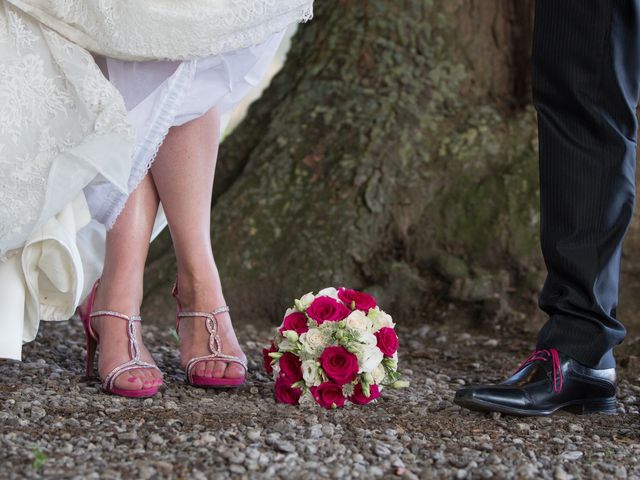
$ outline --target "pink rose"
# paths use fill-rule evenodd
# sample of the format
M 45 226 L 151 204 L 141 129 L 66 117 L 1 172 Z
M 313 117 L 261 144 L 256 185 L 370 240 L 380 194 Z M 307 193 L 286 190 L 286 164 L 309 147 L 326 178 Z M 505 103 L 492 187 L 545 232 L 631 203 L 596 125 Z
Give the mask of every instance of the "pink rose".
M 396 333 L 394 329 L 389 327 L 385 327 L 378 330 L 375 334 L 377 341 L 377 347 L 382 351 L 384 355 L 388 357 L 392 357 L 396 353 L 398 349 L 398 338 Z
M 363 392 L 361 383 L 358 383 L 355 387 L 353 394 L 348 398 L 352 403 L 360 405 L 365 405 L 374 400 L 380 397 L 380 393 L 379 388 L 377 384 L 372 384 L 370 387 L 370 396 L 366 397 Z
M 311 387 L 310 390 L 314 398 L 319 405 L 325 408 L 330 409 L 334 407 L 343 407 L 345 402 L 345 398 L 342 391 L 342 386 L 334 383 L 326 382 L 316 387 Z
M 273 368 L 271 363 L 273 359 L 269 355 L 269 353 L 277 352 L 277 348 L 272 340 L 270 346 L 271 347 L 262 349 L 263 359 L 263 365 L 265 370 L 268 375 L 273 375 Z
M 338 295 L 339 299 L 352 309 L 356 309 L 367 313 L 372 308 L 376 308 L 377 303 L 374 297 L 366 293 L 354 290 L 343 288 L 338 289 Z
M 301 388 L 292 388 L 285 378 L 279 378 L 275 383 L 275 400 L 279 403 L 289 404 L 294 405 L 298 405 L 301 394 Z
M 307 322 L 307 318 L 305 314 L 301 312 L 295 312 L 288 315 L 284 318 L 283 325 L 279 330 L 281 334 L 282 332 L 289 330 L 293 330 L 299 335 L 303 333 L 306 333 L 309 329 Z
M 286 380 L 290 385 L 300 380 L 303 378 L 300 359 L 297 356 L 290 352 L 285 352 L 279 361 L 280 369 L 280 377 Z
M 333 346 L 325 348 L 320 357 L 320 362 L 321 366 L 328 378 L 337 384 L 343 385 L 352 381 L 355 379 L 359 369 L 357 356 L 341 346 Z
M 320 296 L 315 298 L 315 299 L 307 309 L 306 312 L 312 319 L 316 320 L 318 324 L 322 324 L 325 321 L 339 321 L 344 319 L 351 313 L 350 309 L 340 302 L 330 297 L 324 296 Z

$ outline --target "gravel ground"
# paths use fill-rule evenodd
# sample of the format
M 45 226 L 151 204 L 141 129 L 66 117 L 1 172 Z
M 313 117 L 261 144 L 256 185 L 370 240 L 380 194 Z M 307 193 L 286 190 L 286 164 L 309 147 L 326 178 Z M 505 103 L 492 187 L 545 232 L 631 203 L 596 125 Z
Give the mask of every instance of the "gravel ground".
M 576 416 L 568 413 L 548 418 L 519 418 L 468 412 L 450 403 L 455 388 L 468 382 L 499 380 L 529 353 L 532 330 L 484 333 L 458 333 L 469 328 L 452 324 L 401 330 L 400 369 L 412 387 L 401 391 L 387 391 L 376 405 L 332 411 L 279 405 L 274 402 L 271 383 L 261 371 L 259 351 L 269 335 L 269 327 L 241 326 L 238 333 L 250 358 L 251 377 L 248 387 L 234 391 L 207 391 L 186 386 L 178 362 L 174 340 L 168 328 L 145 325 L 145 339 L 166 375 L 166 386 L 156 398 L 143 400 L 125 399 L 102 394 L 97 381 L 84 378 L 82 364 L 84 346 L 79 321 L 43 325 L 39 339 L 25 348 L 24 363 L 0 361 L 0 478 L 288 478 L 538 478 L 640 478 L 640 435 L 638 411 L 640 391 L 638 356 L 618 356 L 625 368 L 620 368 L 619 415 Z

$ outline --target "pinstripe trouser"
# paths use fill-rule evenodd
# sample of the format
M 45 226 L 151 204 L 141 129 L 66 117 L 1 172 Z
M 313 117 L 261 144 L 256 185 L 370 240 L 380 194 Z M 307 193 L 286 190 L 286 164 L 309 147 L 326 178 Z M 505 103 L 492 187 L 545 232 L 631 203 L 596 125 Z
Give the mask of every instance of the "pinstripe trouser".
M 624 339 L 626 329 L 615 316 L 618 300 L 622 243 L 632 217 L 635 199 L 636 111 L 640 86 L 640 0 L 536 0 L 533 52 L 533 93 L 539 127 L 541 201 L 541 243 L 548 274 L 538 305 L 551 317 L 539 333 L 538 348 L 553 347 L 588 366 L 606 368 L 616 365 L 610 350 Z

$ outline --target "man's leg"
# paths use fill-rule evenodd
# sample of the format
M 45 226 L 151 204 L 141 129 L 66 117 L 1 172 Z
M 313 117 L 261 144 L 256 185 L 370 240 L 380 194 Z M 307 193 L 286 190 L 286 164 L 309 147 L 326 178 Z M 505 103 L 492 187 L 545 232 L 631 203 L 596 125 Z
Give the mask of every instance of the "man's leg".
M 616 318 L 622 242 L 632 216 L 635 195 L 636 109 L 640 84 L 640 39 L 639 32 L 640 0 L 537 0 L 533 53 L 533 93 L 539 121 L 542 249 L 548 271 L 548 277 L 540 298 L 540 306 L 551 318 L 539 333 L 538 348 L 554 348 L 588 366 L 606 368 L 616 366 L 610 349 L 622 341 L 627 331 Z
M 538 348 L 509 379 L 497 385 L 480 385 L 463 388 L 456 392 L 455 403 L 468 408 L 524 415 L 547 415 L 564 408 L 580 408 L 585 413 L 615 413 L 615 362 L 610 350 L 624 338 L 625 329 L 616 318 L 622 241 L 631 220 L 635 194 L 635 144 L 637 125 L 635 110 L 640 89 L 640 0 L 537 0 L 533 52 L 533 78 L 534 102 L 538 113 L 540 149 L 542 248 L 549 274 L 539 304 L 551 317 L 539 334 Z

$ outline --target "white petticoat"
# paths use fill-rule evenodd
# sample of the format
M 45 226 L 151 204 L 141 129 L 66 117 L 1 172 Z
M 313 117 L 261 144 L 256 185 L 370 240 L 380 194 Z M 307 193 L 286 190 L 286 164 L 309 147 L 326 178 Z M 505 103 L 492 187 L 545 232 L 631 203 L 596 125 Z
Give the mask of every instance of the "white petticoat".
M 107 179 L 99 176 L 60 213 L 50 220 L 29 239 L 21 251 L 0 264 L 0 358 L 21 359 L 22 343 L 35 339 L 40 320 L 64 320 L 69 319 L 102 271 L 107 227 L 112 227 L 128 198 Z M 264 76 L 281 42 L 284 31 L 271 36 L 259 45 L 201 59 L 182 62 L 158 61 L 128 62 L 107 58 L 102 66 L 105 72 L 124 97 L 130 120 L 136 128 L 137 139 L 132 168 L 129 177 L 129 192 L 133 191 L 148 171 L 170 127 L 181 125 L 202 115 L 214 106 L 227 115 Z M 167 222 L 161 205 L 153 229 L 152 240 L 166 227 Z

